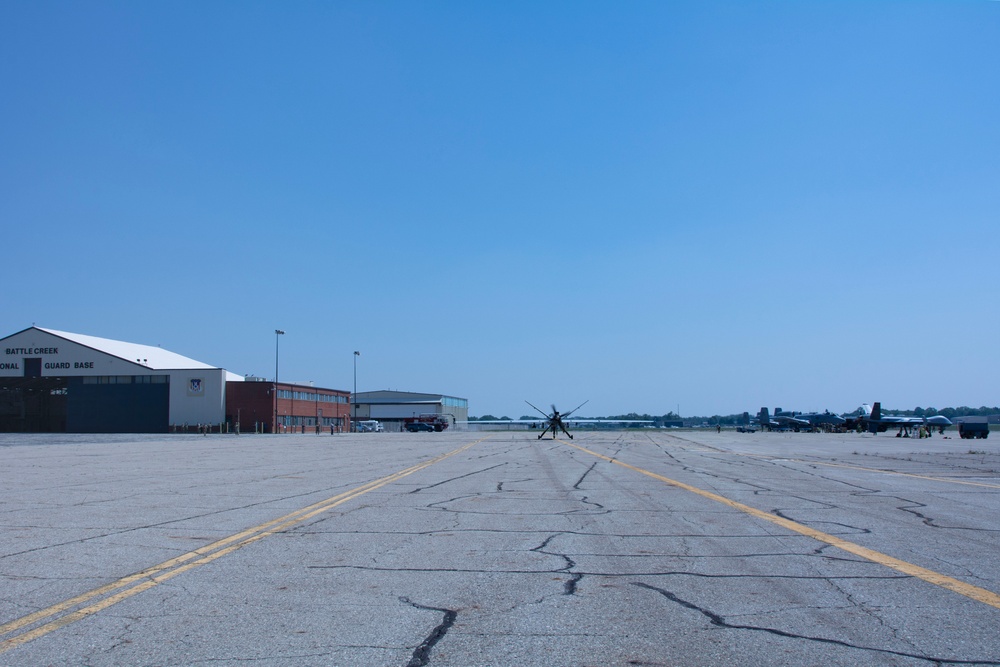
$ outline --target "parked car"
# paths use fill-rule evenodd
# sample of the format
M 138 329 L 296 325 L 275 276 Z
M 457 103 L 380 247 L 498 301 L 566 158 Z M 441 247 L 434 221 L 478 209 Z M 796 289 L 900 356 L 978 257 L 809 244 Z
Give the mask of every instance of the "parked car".
M 366 420 L 357 422 L 356 429 L 359 432 L 383 432 L 384 430 L 383 426 L 378 420 Z
M 413 422 L 405 425 L 405 427 L 408 432 L 419 432 L 421 431 L 434 432 L 435 430 L 433 426 L 427 423 L 423 422 Z

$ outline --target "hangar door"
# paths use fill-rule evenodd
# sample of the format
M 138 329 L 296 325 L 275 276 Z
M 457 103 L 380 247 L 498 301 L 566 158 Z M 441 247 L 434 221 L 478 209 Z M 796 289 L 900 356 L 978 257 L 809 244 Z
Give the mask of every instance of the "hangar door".
M 85 433 L 168 433 L 169 407 L 169 376 L 104 376 L 100 377 L 69 377 L 66 425 L 67 432 Z
M 0 432 L 66 432 L 67 395 L 67 378 L 30 376 L 21 378 L 0 378 Z

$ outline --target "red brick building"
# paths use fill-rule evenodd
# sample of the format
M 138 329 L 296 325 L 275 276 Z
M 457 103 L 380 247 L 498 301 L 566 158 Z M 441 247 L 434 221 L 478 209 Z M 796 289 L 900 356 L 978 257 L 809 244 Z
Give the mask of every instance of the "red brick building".
M 239 423 L 239 430 L 244 433 L 322 433 L 350 431 L 350 392 L 295 384 L 245 380 L 226 382 L 226 417 L 233 432 Z

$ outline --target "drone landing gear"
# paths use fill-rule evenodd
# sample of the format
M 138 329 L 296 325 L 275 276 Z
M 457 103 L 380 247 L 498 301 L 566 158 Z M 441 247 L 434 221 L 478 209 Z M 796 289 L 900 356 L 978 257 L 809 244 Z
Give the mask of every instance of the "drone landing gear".
M 573 435 L 568 432 L 565 428 L 560 428 L 563 432 L 569 439 L 573 439 Z M 536 438 L 540 440 L 547 434 L 549 429 L 547 427 L 544 432 Z M 552 436 L 554 440 L 556 436 L 555 429 L 553 428 L 552 430 L 553 432 Z

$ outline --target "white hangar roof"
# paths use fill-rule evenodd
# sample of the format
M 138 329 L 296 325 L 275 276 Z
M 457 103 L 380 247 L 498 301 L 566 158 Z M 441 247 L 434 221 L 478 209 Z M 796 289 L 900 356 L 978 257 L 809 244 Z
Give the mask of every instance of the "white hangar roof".
M 159 347 L 121 341 L 39 327 L 33 327 L 39 330 L 112 356 L 155 370 L 175 370 L 216 369 L 217 367 L 195 360 Z M 228 381 L 244 380 L 243 377 L 226 371 Z

